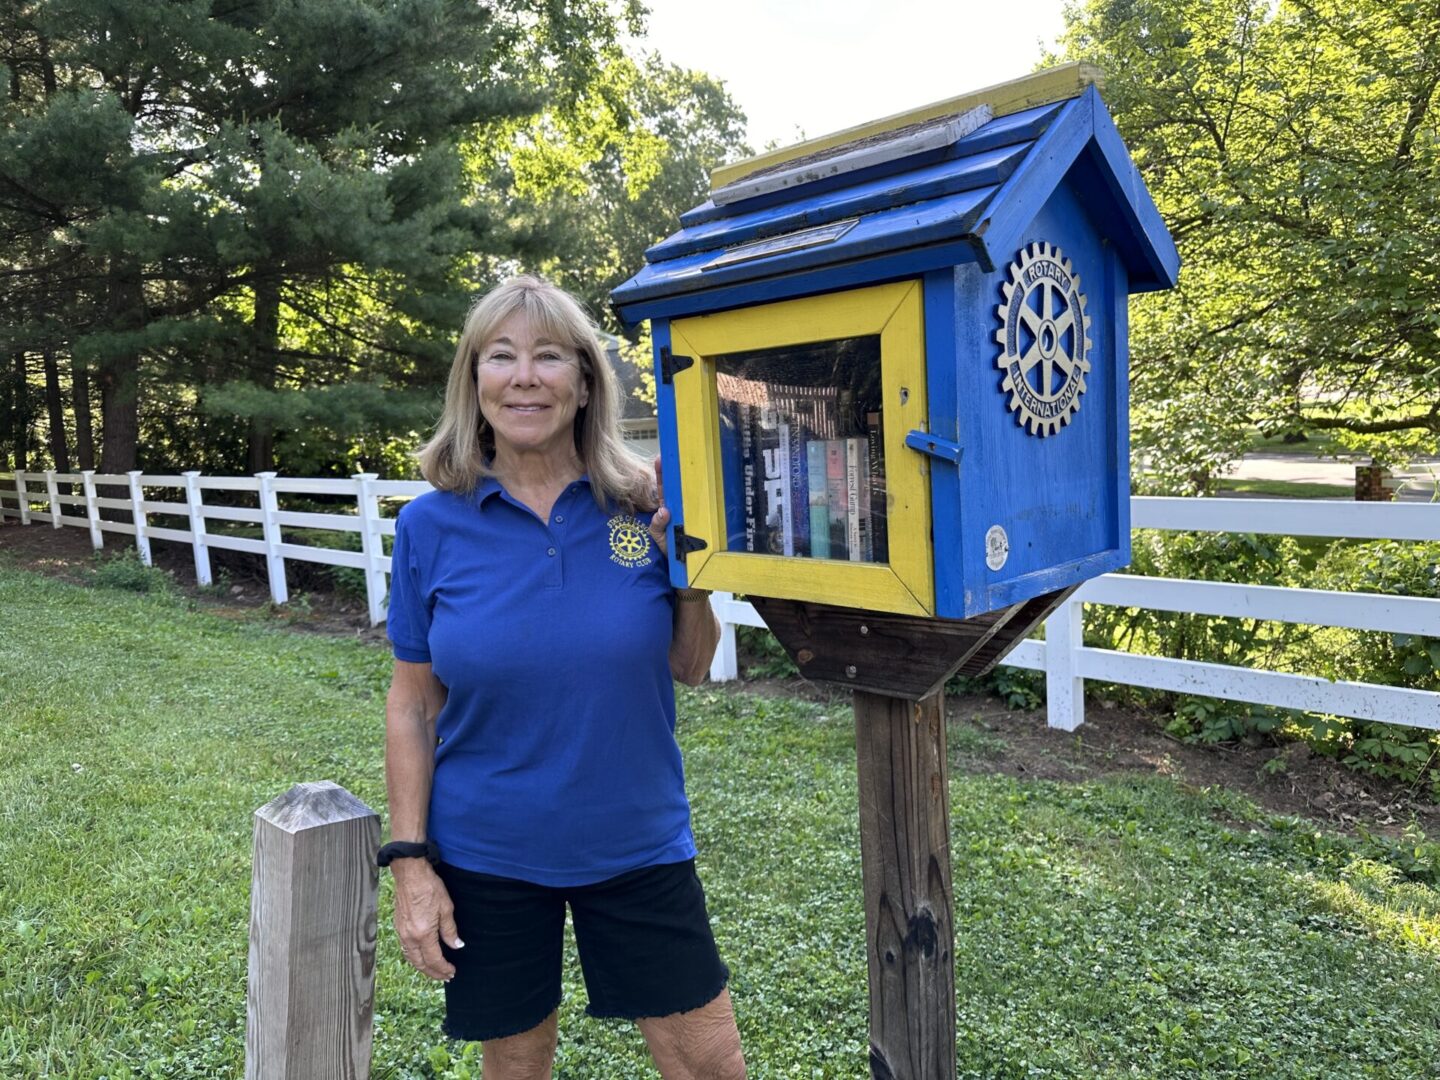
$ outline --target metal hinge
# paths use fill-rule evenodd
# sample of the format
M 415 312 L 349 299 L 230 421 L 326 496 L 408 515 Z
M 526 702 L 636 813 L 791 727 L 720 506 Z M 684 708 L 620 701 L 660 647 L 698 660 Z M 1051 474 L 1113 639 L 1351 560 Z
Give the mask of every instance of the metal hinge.
M 673 531 L 674 535 L 674 548 L 673 557 L 682 562 L 686 561 L 689 553 L 707 548 L 707 542 L 697 537 L 685 535 L 684 526 L 676 526 Z
M 667 385 L 672 384 L 675 373 L 691 367 L 694 363 L 694 358 L 689 356 L 673 354 L 668 347 L 662 347 L 660 351 L 661 357 L 661 368 L 662 382 Z

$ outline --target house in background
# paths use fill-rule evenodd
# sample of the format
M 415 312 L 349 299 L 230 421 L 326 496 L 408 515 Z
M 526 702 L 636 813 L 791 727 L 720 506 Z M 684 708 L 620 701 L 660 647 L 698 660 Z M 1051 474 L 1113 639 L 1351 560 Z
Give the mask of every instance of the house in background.
M 623 398 L 620 425 L 627 445 L 645 458 L 653 458 L 659 454 L 658 421 L 654 405 L 643 400 L 641 395 L 646 391 L 642 369 L 624 358 L 620 350 L 621 339 L 601 330 L 600 334 L 613 368 L 620 380 Z

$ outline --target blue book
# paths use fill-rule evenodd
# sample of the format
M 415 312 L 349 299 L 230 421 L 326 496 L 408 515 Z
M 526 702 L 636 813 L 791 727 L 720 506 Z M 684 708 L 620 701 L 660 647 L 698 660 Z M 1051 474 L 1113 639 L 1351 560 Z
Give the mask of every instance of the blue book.
M 804 426 L 793 416 L 787 424 L 782 424 L 782 431 L 787 447 L 787 464 L 789 472 L 789 492 L 793 541 L 793 548 L 790 553 L 797 556 L 808 556 L 810 552 L 810 529 L 808 467 Z
M 747 551 L 745 512 L 746 481 L 742 451 L 741 422 L 741 405 L 736 401 L 722 398 L 719 404 L 720 451 L 725 511 L 726 549 L 730 551 Z

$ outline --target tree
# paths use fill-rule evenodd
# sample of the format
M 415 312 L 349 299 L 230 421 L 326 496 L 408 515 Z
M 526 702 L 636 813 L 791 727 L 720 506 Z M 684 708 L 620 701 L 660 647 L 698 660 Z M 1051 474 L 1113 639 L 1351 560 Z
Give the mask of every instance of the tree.
M 523 252 L 533 239 L 501 199 L 473 193 L 456 144 L 476 131 L 531 115 L 549 101 L 564 103 L 595 81 L 621 29 L 638 30 L 638 5 L 514 0 L 495 6 L 463 0 L 190 0 L 34 0 L 8 4 L 0 19 L 8 96 L 0 113 L 0 237 L 5 245 L 6 304 L 0 306 L 0 344 L 8 350 L 51 350 L 81 362 L 72 385 L 77 417 L 88 405 L 88 375 L 101 392 L 102 471 L 135 468 L 142 424 L 190 445 L 247 442 L 250 468 L 270 463 L 277 420 L 297 415 L 292 395 L 335 389 L 347 405 L 403 400 L 393 383 L 429 383 L 464 304 L 463 259 L 473 252 Z M 353 430 L 378 417 L 374 412 L 347 418 Z
M 516 196 L 530 201 L 553 246 L 539 269 L 587 301 L 599 319 L 613 331 L 621 330 L 609 308 L 609 292 L 644 266 L 644 250 L 679 228 L 679 215 L 708 199 L 710 171 L 720 164 L 752 153 L 744 138 L 745 118 L 721 83 L 707 75 L 673 66 L 652 54 L 637 59 L 623 55 L 613 57 L 600 81 L 568 109 L 547 111 L 510 131 L 498 159 Z
M 1107 72 L 1104 95 L 1185 259 L 1178 290 L 1142 299 L 1134 308 L 1131 337 L 1135 443 L 1169 486 L 1205 486 L 1246 445 L 1251 424 L 1270 434 L 1333 430 L 1344 445 L 1388 460 L 1435 448 L 1440 431 L 1440 226 L 1440 99 L 1440 5 L 1433 0 L 1091 0 L 1068 10 L 1063 55 L 1096 63 Z

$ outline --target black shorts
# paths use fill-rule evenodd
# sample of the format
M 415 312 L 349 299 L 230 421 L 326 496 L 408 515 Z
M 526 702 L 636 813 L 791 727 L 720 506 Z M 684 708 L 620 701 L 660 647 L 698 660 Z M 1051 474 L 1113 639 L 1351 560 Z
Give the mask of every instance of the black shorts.
M 457 972 L 445 985 L 446 1007 L 444 1033 L 459 1040 L 487 1040 L 523 1033 L 543 1021 L 560 1003 L 565 910 L 568 902 L 588 997 L 587 1014 L 598 1017 L 637 1019 L 689 1011 L 713 1001 L 725 987 L 730 973 L 718 955 L 693 860 L 644 868 L 585 886 L 551 887 L 441 865 L 438 869 L 454 904 L 456 924 L 464 949 L 441 948 Z

